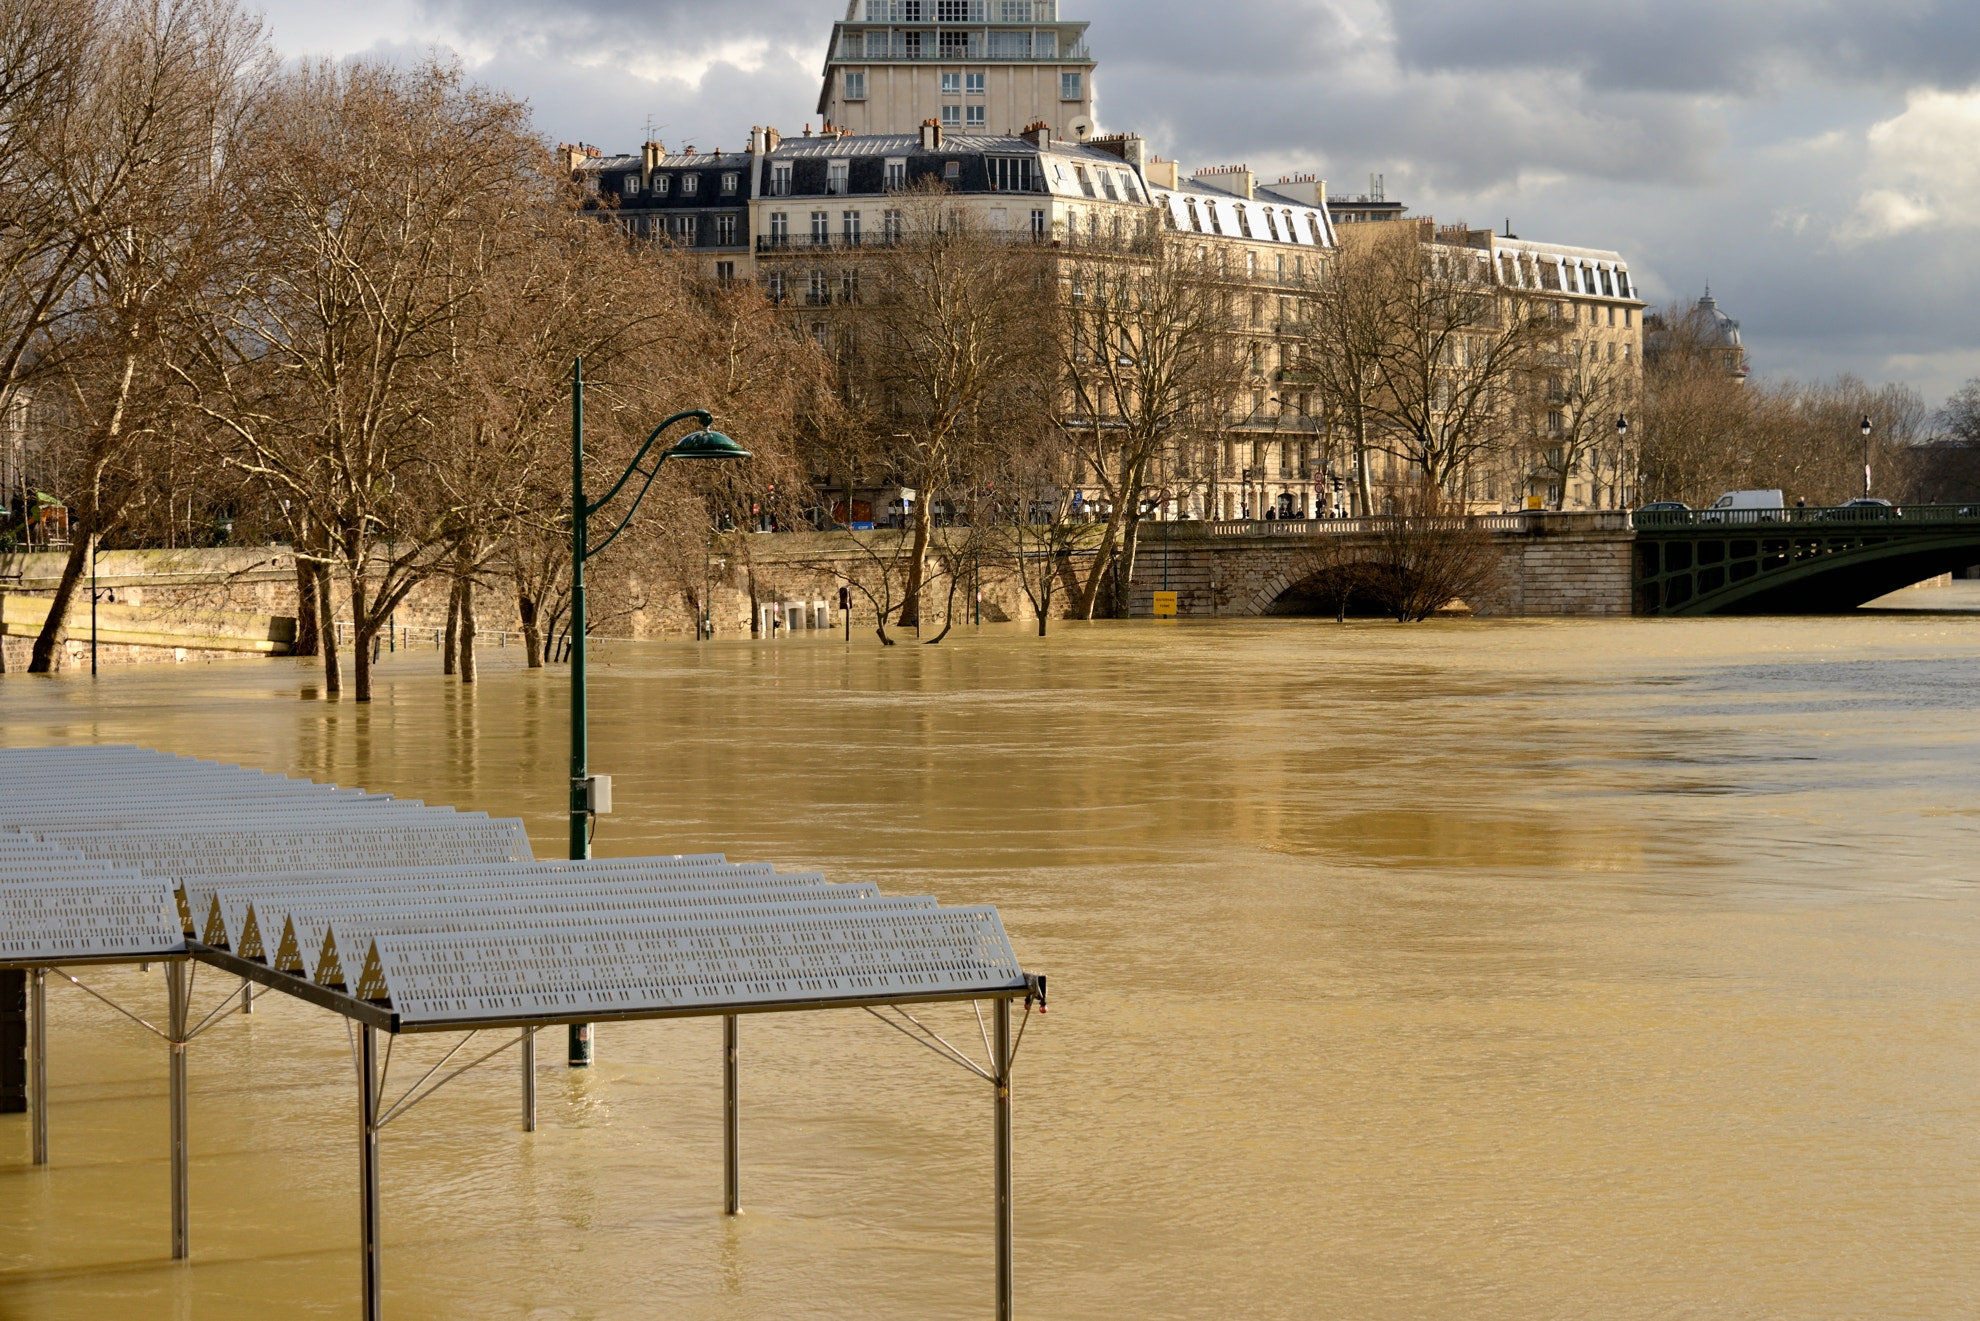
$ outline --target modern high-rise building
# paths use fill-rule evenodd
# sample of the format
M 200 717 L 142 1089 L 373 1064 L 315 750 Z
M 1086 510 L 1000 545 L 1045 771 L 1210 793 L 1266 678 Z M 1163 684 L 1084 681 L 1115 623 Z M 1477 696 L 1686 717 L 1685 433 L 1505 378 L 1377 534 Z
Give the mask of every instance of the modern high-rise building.
M 914 134 L 930 120 L 952 133 L 1015 135 L 1040 122 L 1066 141 L 1081 142 L 1093 133 L 1093 60 L 1086 45 L 1086 21 L 1061 21 L 1058 0 L 849 0 L 845 20 L 834 24 L 818 109 L 827 124 L 861 135 Z

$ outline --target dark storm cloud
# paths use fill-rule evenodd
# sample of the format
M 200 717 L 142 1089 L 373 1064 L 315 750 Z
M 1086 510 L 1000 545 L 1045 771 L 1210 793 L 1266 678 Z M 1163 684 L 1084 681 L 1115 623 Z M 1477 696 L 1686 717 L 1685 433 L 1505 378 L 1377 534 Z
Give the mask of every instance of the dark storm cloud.
M 1980 78 L 1980 7 L 1971 0 L 1922 0 L 1853 4 L 1824 0 L 1664 0 L 1660 3 L 1588 4 L 1578 0 L 1516 0 L 1488 5 L 1451 3 L 1447 0 L 1389 0 L 1397 59 L 1403 67 L 1422 71 L 1544 69 L 1575 73 L 1593 86 L 1686 93 L 1745 94 L 1779 78 L 1837 78 L 1912 86 L 1922 82 L 1961 88 Z
M 1090 20 L 1102 126 L 1141 132 L 1156 150 L 1189 166 L 1245 160 L 1263 173 L 1308 168 L 1353 193 L 1376 171 L 1415 213 L 1488 224 L 1510 217 L 1527 236 L 1622 250 L 1653 297 L 1695 297 L 1707 277 L 1744 329 L 1762 371 L 1906 373 L 1937 394 L 1980 368 L 1979 267 L 1969 256 L 1961 193 L 1939 189 L 1933 226 L 1852 239 L 1866 189 L 1888 186 L 1909 206 L 1932 166 L 1875 174 L 1870 128 L 1906 111 L 1906 95 L 1928 87 L 1958 94 L 1980 85 L 1980 0 L 1634 0 L 1597 6 L 1578 0 L 1060 0 L 1068 18 Z M 830 24 L 846 14 L 846 0 L 414 0 L 415 21 L 373 52 L 415 59 L 433 41 L 461 49 L 477 79 L 529 98 L 544 137 L 632 150 L 650 122 L 669 146 L 740 147 L 752 123 L 795 131 L 814 119 Z M 268 0 L 278 40 L 285 8 L 304 14 L 304 0 Z

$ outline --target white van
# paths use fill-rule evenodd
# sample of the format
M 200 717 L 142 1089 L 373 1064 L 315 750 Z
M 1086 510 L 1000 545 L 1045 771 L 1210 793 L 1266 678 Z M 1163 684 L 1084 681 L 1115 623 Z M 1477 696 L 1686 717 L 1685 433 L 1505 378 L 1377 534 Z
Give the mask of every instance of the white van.
M 1741 522 L 1770 521 L 1780 516 L 1785 509 L 1784 494 L 1780 489 L 1731 491 L 1724 494 L 1701 515 L 1700 522 Z M 1727 511 L 1744 511 L 1735 514 Z

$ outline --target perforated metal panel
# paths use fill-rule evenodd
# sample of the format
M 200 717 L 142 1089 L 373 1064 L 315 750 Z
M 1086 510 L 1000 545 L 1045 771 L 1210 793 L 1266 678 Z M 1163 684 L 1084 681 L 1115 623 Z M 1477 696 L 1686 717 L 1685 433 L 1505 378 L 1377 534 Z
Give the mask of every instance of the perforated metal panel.
M 32 882 L 0 881 L 0 961 L 58 963 L 65 959 L 132 954 L 162 954 L 186 948 L 170 886 L 131 875 L 108 872 L 94 877 L 76 876 Z
M 718 920 L 574 931 L 428 934 L 380 937 L 376 942 L 384 981 L 401 1021 L 411 1024 L 486 1019 L 633 1013 L 796 1000 L 843 1000 L 1020 989 L 1024 978 L 994 908 L 960 907 L 881 914 L 841 914 L 798 919 Z
M 823 877 L 814 873 L 777 875 L 768 864 L 714 867 L 641 866 L 639 860 L 614 860 L 609 869 L 560 867 L 549 864 L 501 864 L 484 867 L 386 869 L 381 871 L 315 873 L 268 877 L 253 875 L 206 878 L 194 893 L 211 900 L 198 914 L 197 928 L 204 942 L 244 951 L 251 905 L 288 903 L 300 906 L 335 902 L 413 905 L 457 897 L 462 901 L 501 897 L 526 898 L 544 895 L 635 895 L 659 891 L 698 892 L 729 886 L 772 885 L 858 893 L 878 887 L 827 887 Z
M 0 750 L 0 958 L 18 961 L 111 954 L 154 955 L 184 948 L 182 932 L 196 926 L 205 941 L 391 1005 L 401 1025 L 679 1012 L 773 1003 L 823 1003 L 1021 991 L 1025 981 L 994 908 L 941 908 L 928 896 L 883 897 L 873 884 L 831 885 L 816 873 L 778 874 L 766 864 L 731 864 L 719 854 L 535 863 L 522 823 L 126 747 L 119 748 Z
M 470 904 L 457 901 L 427 906 L 362 909 L 354 908 L 288 909 L 277 950 L 292 949 L 313 980 L 325 985 L 342 985 L 347 977 L 377 962 L 373 943 L 382 936 L 446 932 L 481 932 L 497 935 L 523 930 L 583 931 L 671 921 L 814 916 L 935 909 L 933 897 L 829 896 L 744 890 L 726 894 L 655 896 L 617 896 L 608 903 L 496 902 Z M 379 987 L 369 998 L 385 998 L 389 988 Z

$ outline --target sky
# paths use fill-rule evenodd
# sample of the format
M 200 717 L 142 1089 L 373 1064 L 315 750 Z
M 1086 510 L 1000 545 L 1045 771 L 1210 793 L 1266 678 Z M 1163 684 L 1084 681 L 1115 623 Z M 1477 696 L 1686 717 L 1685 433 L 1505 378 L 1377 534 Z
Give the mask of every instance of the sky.
M 1621 251 L 1651 301 L 1693 300 L 1708 284 L 1724 311 L 1737 319 L 1757 374 L 1910 382 L 1932 405 L 1980 371 L 1980 0 L 1575 0 L 1061 0 L 1062 18 L 1089 20 L 1100 130 L 1136 132 L 1186 169 L 1242 161 L 1266 179 L 1311 170 L 1338 192 L 1365 193 L 1372 172 L 1415 214 L 1511 229 L 1522 237 Z M 267 0 L 264 15 L 283 54 L 418 60 L 438 50 L 458 56 L 473 78 L 529 100 L 544 137 L 630 152 L 650 135 L 672 146 L 741 149 L 755 123 L 794 133 L 813 121 L 830 25 L 846 13 L 843 0 Z

